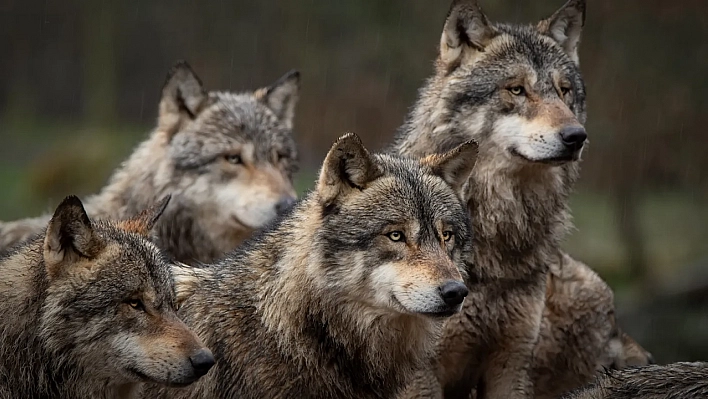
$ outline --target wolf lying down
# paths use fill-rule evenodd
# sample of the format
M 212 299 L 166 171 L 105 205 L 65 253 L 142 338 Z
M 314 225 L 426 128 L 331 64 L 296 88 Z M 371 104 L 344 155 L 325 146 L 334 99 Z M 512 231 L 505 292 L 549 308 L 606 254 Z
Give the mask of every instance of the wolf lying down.
M 143 381 L 178 386 L 190 384 L 205 374 L 214 363 L 214 356 L 176 315 L 172 270 L 155 246 L 149 242 L 147 235 L 166 206 L 169 198 L 135 217 L 119 223 L 90 220 L 78 198 L 69 196 L 59 205 L 44 232 L 5 254 L 0 260 L 0 331 L 0 398 L 132 398 Z
M 151 134 L 115 172 L 107 185 L 97 194 L 87 199 L 86 208 L 91 216 L 120 220 L 138 212 L 169 193 L 173 198 L 154 230 L 158 246 L 176 260 L 187 263 L 208 262 L 235 248 L 256 229 L 261 228 L 295 201 L 296 196 L 292 183 L 292 174 L 297 166 L 297 154 L 292 134 L 294 116 L 299 90 L 299 73 L 295 71 L 286 74 L 270 86 L 251 92 L 236 93 L 205 90 L 200 79 L 184 61 L 172 67 L 162 91 L 157 125 Z M 0 252 L 42 231 L 52 215 L 10 222 L 0 222 Z
M 694 363 L 678 363 L 661 366 L 655 365 L 637 368 L 630 368 L 622 370 L 613 370 L 600 377 L 592 384 L 562 398 L 567 399 L 689 399 L 708 398 L 708 363 L 696 362 Z
M 431 156 L 420 161 L 369 153 L 353 133 L 338 139 L 325 158 L 316 187 L 288 216 L 215 265 L 201 268 L 186 267 L 176 272 L 181 318 L 213 349 L 217 362 L 212 371 L 195 384 L 179 390 L 150 387 L 145 398 L 391 398 L 407 383 L 409 376 L 434 354 L 434 345 L 447 317 L 459 311 L 468 292 L 462 280 L 471 241 L 470 222 L 456 194 L 474 164 L 477 148 L 470 142 L 444 154 Z

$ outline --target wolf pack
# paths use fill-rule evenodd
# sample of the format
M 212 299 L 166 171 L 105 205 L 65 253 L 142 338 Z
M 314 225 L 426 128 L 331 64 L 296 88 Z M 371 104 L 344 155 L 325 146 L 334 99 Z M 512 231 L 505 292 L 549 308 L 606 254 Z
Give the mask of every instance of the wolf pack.
M 381 398 L 542 399 L 708 398 L 708 362 L 655 365 L 651 354 L 621 329 L 615 318 L 613 291 L 590 267 L 566 254 L 560 246 L 572 227 L 568 198 L 579 173 L 579 161 L 587 142 L 585 88 L 579 65 L 578 49 L 586 11 L 585 0 L 569 0 L 549 17 L 531 25 L 491 22 L 475 0 L 454 0 L 445 19 L 433 73 L 420 90 L 418 100 L 384 152 L 370 152 L 354 132 L 337 137 L 323 161 L 314 188 L 299 201 L 292 182 L 299 163 L 293 131 L 301 74 L 292 70 L 267 87 L 242 92 L 208 91 L 186 61 L 172 67 L 162 89 L 156 126 L 97 194 L 82 199 L 68 195 L 51 214 L 0 224 L 0 398 Z

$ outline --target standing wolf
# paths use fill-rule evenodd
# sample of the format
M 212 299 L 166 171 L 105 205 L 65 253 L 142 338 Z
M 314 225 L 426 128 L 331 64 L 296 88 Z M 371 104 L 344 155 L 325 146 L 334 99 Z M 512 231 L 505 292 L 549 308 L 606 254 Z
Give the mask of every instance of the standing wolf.
M 256 229 L 268 223 L 281 211 L 291 206 L 296 196 L 292 183 L 292 175 L 296 167 L 297 155 L 292 133 L 295 106 L 298 96 L 299 74 L 291 71 L 269 87 L 246 93 L 206 92 L 200 80 L 186 63 L 180 62 L 171 70 L 162 91 L 157 126 L 148 139 L 140 144 L 128 160 L 114 173 L 107 186 L 99 194 L 87 199 L 86 207 L 90 215 L 115 219 L 125 218 L 167 194 L 173 195 L 171 201 L 155 230 L 158 245 L 176 260 L 188 263 L 206 262 L 219 257 L 236 246 Z M 49 219 L 49 214 L 38 218 L 0 224 L 0 250 L 41 231 Z
M 367 153 L 356 135 L 348 134 L 339 139 L 326 156 L 315 190 L 283 220 L 218 263 L 219 267 L 185 268 L 177 274 L 177 287 L 183 301 L 179 314 L 214 351 L 217 362 L 214 370 L 197 384 L 182 390 L 161 389 L 164 398 L 393 398 L 416 369 L 432 355 L 445 319 L 459 310 L 467 293 L 462 274 L 471 242 L 468 217 L 455 191 L 465 180 L 474 162 L 476 146 L 468 143 L 443 155 L 434 155 L 420 161 Z M 144 397 L 156 397 L 152 391 Z
M 173 279 L 170 269 L 157 248 L 147 240 L 148 233 L 164 208 L 167 200 L 131 219 L 118 223 L 89 220 L 79 199 L 70 195 L 58 206 L 44 233 L 6 253 L 0 260 L 0 392 L 1 398 L 133 398 L 141 382 L 149 382 L 180 386 L 190 384 L 206 373 L 214 363 L 213 355 L 176 315 Z
M 611 371 L 600 377 L 593 383 L 571 394 L 562 397 L 566 399 L 703 399 L 708 397 L 708 363 L 700 362 L 693 363 L 676 363 L 663 366 L 653 366 L 629 368 L 622 370 Z
M 533 396 L 534 385 L 545 384 L 547 380 L 534 381 L 533 356 L 545 356 L 548 363 L 590 361 L 584 367 L 594 370 L 599 366 L 601 352 L 606 350 L 613 326 L 609 322 L 612 297 L 601 290 L 588 309 L 573 308 L 576 299 L 557 295 L 552 298 L 563 316 L 555 319 L 546 309 L 547 279 L 558 280 L 553 289 L 565 286 L 560 242 L 571 226 L 567 205 L 568 194 L 578 174 L 577 164 L 587 137 L 583 124 L 585 120 L 585 87 L 579 70 L 577 50 L 585 13 L 584 0 L 570 0 L 550 17 L 533 26 L 491 23 L 474 0 L 453 2 L 444 26 L 434 75 L 427 82 L 394 144 L 397 153 L 413 157 L 444 151 L 471 139 L 479 143 L 479 157 L 464 194 L 474 226 L 474 265 L 469 271 L 470 298 L 462 312 L 447 324 L 434 372 L 422 373 L 405 397 L 468 397 L 474 388 L 481 398 L 524 398 Z M 577 312 L 591 313 L 591 321 L 603 331 L 578 331 L 585 335 L 554 341 L 566 347 L 543 346 L 534 354 L 540 340 L 577 331 L 563 331 L 564 323 L 574 320 Z M 573 263 L 574 273 L 579 271 L 580 283 L 592 290 L 597 285 L 594 279 L 585 280 L 583 263 Z M 578 342 L 593 342 L 598 348 L 579 347 L 589 353 L 565 352 Z M 581 291 L 572 283 L 564 292 L 574 296 Z M 552 385 L 537 389 L 547 392 L 557 388 Z M 560 272 L 549 276 L 551 266 Z

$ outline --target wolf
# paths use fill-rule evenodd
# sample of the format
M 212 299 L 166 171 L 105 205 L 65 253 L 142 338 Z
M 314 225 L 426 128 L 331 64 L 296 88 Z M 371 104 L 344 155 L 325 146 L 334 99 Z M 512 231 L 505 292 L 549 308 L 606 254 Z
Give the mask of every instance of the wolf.
M 465 141 L 474 140 L 479 144 L 479 157 L 462 195 L 474 223 L 473 267 L 468 272 L 467 284 L 471 292 L 462 313 L 453 317 L 446 327 L 432 371 L 422 371 L 403 397 L 451 397 L 468 398 L 474 388 L 480 398 L 527 398 L 533 395 L 535 385 L 532 359 L 536 356 L 556 357 L 553 345 L 542 346 L 541 353 L 533 353 L 539 341 L 559 327 L 551 323 L 544 326 L 549 268 L 561 258 L 560 242 L 572 226 L 568 208 L 568 196 L 578 175 L 578 164 L 587 139 L 584 83 L 579 68 L 578 46 L 585 16 L 585 1 L 570 0 L 549 17 L 534 25 L 492 23 L 474 0 L 453 1 L 444 25 L 434 73 L 419 92 L 419 98 L 395 138 L 391 150 L 404 156 L 419 157 L 448 150 Z M 588 368 L 595 369 L 598 359 L 591 359 Z M 596 281 L 579 281 L 591 288 Z M 598 340 L 611 335 L 603 330 Z M 573 303 L 573 298 L 565 298 L 565 304 Z M 593 348 L 589 358 L 598 354 Z
M 532 371 L 536 399 L 554 399 L 565 393 L 588 383 L 601 372 L 608 369 L 620 369 L 631 366 L 642 366 L 654 363 L 653 356 L 621 329 L 615 318 L 614 303 L 614 296 L 610 287 L 589 267 L 565 254 L 560 254 L 558 262 L 551 262 L 547 280 L 545 303 L 538 340 L 533 352 L 534 361 Z
M 214 260 L 237 246 L 255 230 L 265 225 L 294 203 L 296 196 L 291 177 L 298 167 L 298 158 L 293 136 L 294 113 L 298 97 L 300 74 L 292 70 L 270 86 L 251 92 L 206 92 L 200 79 L 186 62 L 179 62 L 169 72 L 162 91 L 157 125 L 150 135 L 114 173 L 109 182 L 100 192 L 86 200 L 86 208 L 90 215 L 103 218 L 124 219 L 169 193 L 173 198 L 154 230 L 157 245 L 176 260 L 190 264 Z M 0 251 L 42 230 L 51 215 L 0 224 Z
M 208 268 L 176 268 L 176 283 L 181 305 L 179 314 L 214 351 L 217 361 L 214 370 L 197 383 L 183 389 L 151 389 L 144 397 L 197 398 L 393 398 L 416 369 L 431 356 L 445 319 L 459 311 L 468 291 L 462 280 L 472 239 L 469 219 L 455 190 L 465 181 L 474 162 L 477 147 L 470 142 L 443 154 L 435 154 L 420 161 L 369 153 L 355 134 L 340 136 L 326 156 L 315 189 L 275 225 L 246 242 L 237 251 Z
M 0 261 L 0 398 L 133 398 L 143 383 L 156 383 L 172 386 L 186 386 L 206 374 L 215 362 L 213 354 L 176 315 L 174 284 L 170 266 L 155 245 L 148 240 L 148 234 L 169 201 L 169 197 L 134 217 L 120 222 L 90 220 L 78 198 L 70 195 L 56 209 L 44 232 L 7 252 Z
M 633 367 L 622 370 L 609 371 L 591 384 L 563 397 L 565 399 L 632 399 L 636 398 L 647 399 L 695 399 L 708 397 L 708 363 L 700 362 L 689 363 L 683 362 L 663 366 L 655 365 L 643 367 Z

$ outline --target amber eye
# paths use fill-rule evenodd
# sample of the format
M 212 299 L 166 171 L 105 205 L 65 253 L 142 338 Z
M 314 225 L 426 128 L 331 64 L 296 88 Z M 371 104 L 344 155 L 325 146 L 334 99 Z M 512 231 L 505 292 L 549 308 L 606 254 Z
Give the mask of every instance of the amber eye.
M 128 303 L 130 307 L 136 310 L 143 311 L 145 310 L 143 304 L 140 300 L 136 299 L 131 299 L 133 300 L 129 300 Z
M 224 156 L 225 160 L 230 163 L 235 165 L 242 164 L 243 162 L 241 156 L 236 154 L 230 154 Z
M 515 86 L 508 89 L 510 93 L 516 96 L 520 96 L 520 95 L 524 94 L 525 91 L 523 87 L 521 86 Z
M 398 242 L 404 241 L 405 237 L 403 233 L 399 231 L 394 231 L 389 233 L 388 232 L 387 236 L 391 241 Z
M 448 242 L 453 237 L 453 233 L 450 231 L 445 231 L 442 233 L 442 237 L 445 242 Z

